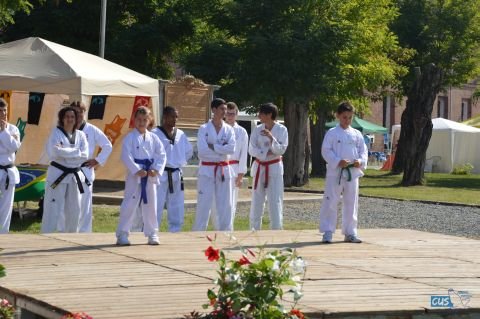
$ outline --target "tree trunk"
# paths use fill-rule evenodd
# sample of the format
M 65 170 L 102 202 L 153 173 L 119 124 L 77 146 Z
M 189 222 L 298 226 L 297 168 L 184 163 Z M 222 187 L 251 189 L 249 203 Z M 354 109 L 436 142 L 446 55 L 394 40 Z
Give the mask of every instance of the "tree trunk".
M 325 125 L 326 121 L 326 115 L 324 111 L 318 110 L 317 113 L 317 120 L 315 124 L 310 121 L 311 145 L 311 149 L 312 167 L 311 176 L 318 177 L 326 177 L 326 163 L 321 153 L 321 148 L 326 131 Z
M 311 156 L 311 134 L 309 131 L 309 125 L 310 121 L 308 117 L 307 118 L 307 122 L 306 126 L 307 132 L 307 137 L 305 141 L 305 160 L 304 169 L 305 173 L 303 179 L 303 185 L 308 184 L 310 173 L 309 175 L 310 170 Z
M 408 93 L 407 98 L 406 108 L 401 117 L 401 132 L 393 168 L 395 172 L 404 171 L 402 182 L 403 186 L 421 185 L 424 181 L 424 169 L 426 157 L 426 152 L 431 138 L 433 125 L 431 120 L 431 116 L 435 99 L 440 90 L 443 78 L 443 71 L 431 63 L 423 68 L 423 72 L 417 67 L 415 71 L 415 80 L 411 89 Z
M 305 169 L 306 151 L 308 108 L 307 103 L 303 103 L 290 101 L 286 101 L 284 107 L 285 125 L 287 126 L 288 130 L 289 145 L 284 155 L 284 185 L 288 187 L 291 186 L 303 186 L 308 178 L 304 176 L 308 174 L 308 170 Z

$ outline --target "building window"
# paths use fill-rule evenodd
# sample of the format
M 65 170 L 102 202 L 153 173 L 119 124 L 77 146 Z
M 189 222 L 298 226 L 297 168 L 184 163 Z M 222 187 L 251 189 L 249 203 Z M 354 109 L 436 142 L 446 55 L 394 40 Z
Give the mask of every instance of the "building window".
M 438 97 L 437 112 L 437 117 L 448 119 L 448 97 L 444 96 L 440 96 Z
M 461 120 L 464 121 L 470 118 L 471 118 L 472 113 L 471 104 L 471 99 L 462 99 L 461 112 Z

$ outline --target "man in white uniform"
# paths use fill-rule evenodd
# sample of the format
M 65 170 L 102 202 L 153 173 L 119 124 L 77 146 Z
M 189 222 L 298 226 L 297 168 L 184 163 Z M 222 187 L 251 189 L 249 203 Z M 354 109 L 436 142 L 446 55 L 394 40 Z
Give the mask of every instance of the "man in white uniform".
M 233 184 L 233 190 L 232 208 L 233 216 L 235 216 L 238 198 L 238 194 L 243 182 L 243 178 L 247 171 L 248 140 L 248 135 L 245 129 L 237 123 L 238 107 L 234 102 L 227 102 L 226 122 L 234 128 L 235 136 L 235 153 L 231 156 L 229 161 L 235 173 L 235 178 L 232 180 Z
M 112 145 L 105 134 L 100 129 L 86 121 L 85 116 L 87 109 L 83 103 L 78 102 L 74 102 L 70 105 L 77 111 L 77 129 L 83 131 L 87 137 L 88 145 L 88 160 L 82 165 L 82 169 L 91 184 L 90 186 L 84 185 L 85 192 L 82 194 L 80 218 L 80 225 L 79 232 L 92 232 L 92 227 L 93 210 L 92 205 L 92 196 L 93 184 L 95 177 L 95 168 L 99 165 L 104 166 L 112 151 Z M 100 151 L 95 158 L 94 154 L 97 145 L 99 147 Z
M 15 184 L 20 183 L 20 177 L 18 169 L 14 165 L 16 152 L 21 146 L 19 129 L 15 126 L 7 123 L 8 103 L 2 98 L 0 98 L 0 234 L 4 234 L 9 232 L 10 223 L 11 219 L 15 189 Z
M 235 176 L 235 173 L 229 162 L 229 155 L 233 154 L 235 150 L 235 136 L 234 129 L 229 125 L 223 121 L 227 109 L 226 102 L 222 99 L 216 98 L 211 103 L 211 108 L 213 115 L 212 119 L 200 127 L 197 140 L 198 155 L 200 160 L 197 183 L 197 204 L 195 222 L 193 228 L 194 231 L 205 231 L 207 228 L 212 206 L 213 199 L 215 200 L 217 212 L 217 224 L 218 230 L 225 231 L 231 231 L 233 227 L 232 200 L 233 195 L 232 180 Z
M 181 231 L 184 221 L 184 190 L 182 169 L 193 154 L 193 149 L 187 137 L 182 130 L 175 128 L 178 114 L 175 108 L 168 106 L 163 109 L 162 125 L 153 129 L 152 132 L 158 136 L 164 147 L 166 154 L 166 164 L 164 172 L 160 177 L 160 183 L 157 188 L 157 217 L 159 230 L 161 224 L 165 203 L 167 207 L 169 232 L 177 232 Z
M 261 230 L 263 212 L 266 197 L 269 205 L 270 223 L 270 228 L 274 230 L 280 230 L 283 226 L 283 195 L 284 189 L 282 156 L 286 151 L 288 144 L 288 132 L 286 127 L 275 121 L 278 114 L 278 107 L 272 103 L 261 104 L 259 111 L 259 118 L 262 124 L 256 127 L 251 135 L 249 147 L 249 152 L 251 156 L 256 158 L 252 165 L 251 171 L 254 182 L 250 215 L 250 229 Z

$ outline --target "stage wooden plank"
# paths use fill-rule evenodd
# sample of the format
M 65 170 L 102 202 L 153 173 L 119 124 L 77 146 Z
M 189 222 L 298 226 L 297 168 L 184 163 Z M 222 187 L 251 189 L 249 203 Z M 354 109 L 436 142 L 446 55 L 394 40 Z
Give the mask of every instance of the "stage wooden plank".
M 187 232 L 188 233 L 160 234 L 161 246 L 148 246 L 142 233 L 132 233 L 130 237 L 133 245 L 128 247 L 116 247 L 114 234 L 82 234 L 8 235 L 0 237 L 0 246 L 7 249 L 0 252 L 0 263 L 6 265 L 8 276 L 0 280 L 0 297 L 16 295 L 18 302 L 30 309 L 40 309 L 54 319 L 61 315 L 51 310 L 86 311 L 96 319 L 109 318 L 179 318 L 193 310 L 201 311 L 201 305 L 207 301 L 206 290 L 214 287 L 212 280 L 215 276 L 216 264 L 207 261 L 203 251 L 211 244 L 205 236 L 215 237 L 215 233 Z M 310 318 L 384 318 L 380 316 L 394 315 L 398 318 L 409 318 L 413 315 L 423 316 L 433 310 L 442 318 L 450 314 L 447 309 L 430 309 L 430 296 L 447 294 L 449 288 L 472 293 L 469 312 L 480 315 L 480 268 L 480 241 L 464 238 L 406 230 L 391 229 L 361 230 L 364 243 L 359 245 L 343 243 L 341 234 L 334 234 L 335 244 L 325 245 L 320 243 L 321 238 L 317 231 L 278 231 L 236 232 L 232 235 L 218 233 L 215 242 L 229 257 L 236 258 L 241 254 L 240 247 L 256 248 L 261 245 L 267 250 L 288 247 L 296 248 L 308 264 L 301 307 L 310 314 Z

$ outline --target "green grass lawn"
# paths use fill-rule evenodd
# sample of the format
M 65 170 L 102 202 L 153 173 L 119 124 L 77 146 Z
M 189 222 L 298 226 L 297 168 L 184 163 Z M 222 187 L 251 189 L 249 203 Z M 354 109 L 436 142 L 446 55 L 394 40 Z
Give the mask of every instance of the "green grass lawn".
M 434 173 L 425 173 L 426 184 L 422 186 L 405 187 L 399 186 L 403 175 L 391 175 L 387 172 L 376 170 L 367 170 L 365 176 L 360 179 L 360 195 L 409 200 L 423 200 L 474 205 L 480 205 L 480 175 L 458 175 Z M 317 190 L 323 190 L 325 182 L 323 178 L 311 178 L 308 185 L 294 189 Z
M 119 206 L 98 205 L 94 205 L 94 209 L 93 232 L 115 232 L 118 223 L 119 215 Z M 33 215 L 30 215 L 21 220 L 17 217 L 12 219 L 10 231 L 12 233 L 40 233 L 40 228 L 41 220 Z M 284 225 L 286 230 L 309 229 L 316 229 L 318 225 L 305 222 L 289 222 Z M 249 230 L 249 218 L 237 216 L 235 220 L 234 230 Z M 186 211 L 185 220 L 183 231 L 191 231 L 194 220 L 194 211 Z M 164 219 L 161 226 L 161 231 L 163 232 L 167 231 L 167 227 L 166 214 L 164 214 Z M 263 225 L 268 229 L 269 221 L 267 216 L 263 221 Z M 28 205 L 31 209 L 35 208 L 35 203 L 31 203 Z M 214 230 L 210 225 L 209 230 Z
M 365 175 L 360 181 L 360 191 L 361 195 L 410 200 L 423 200 L 476 205 L 480 205 L 480 175 L 459 175 L 432 173 L 426 173 L 426 186 L 400 187 L 401 175 L 391 175 L 385 172 L 376 170 L 367 170 Z M 94 205 L 94 232 L 114 232 L 118 222 L 119 206 Z M 40 219 L 32 217 L 28 217 L 21 221 L 17 218 L 12 219 L 11 232 L 32 233 L 38 233 L 40 229 Z M 324 191 L 324 178 L 311 178 L 309 184 L 294 190 L 307 190 Z M 313 229 L 318 226 L 311 223 L 293 222 L 286 221 L 284 225 L 285 229 L 293 230 L 298 229 Z M 248 230 L 250 225 L 247 217 L 236 216 L 234 230 Z M 194 211 L 186 211 L 184 231 L 191 230 L 194 219 Z M 162 222 L 161 231 L 166 231 L 166 222 Z M 36 208 L 36 203 L 28 203 L 27 207 Z M 266 217 L 263 224 L 268 227 L 269 221 Z

